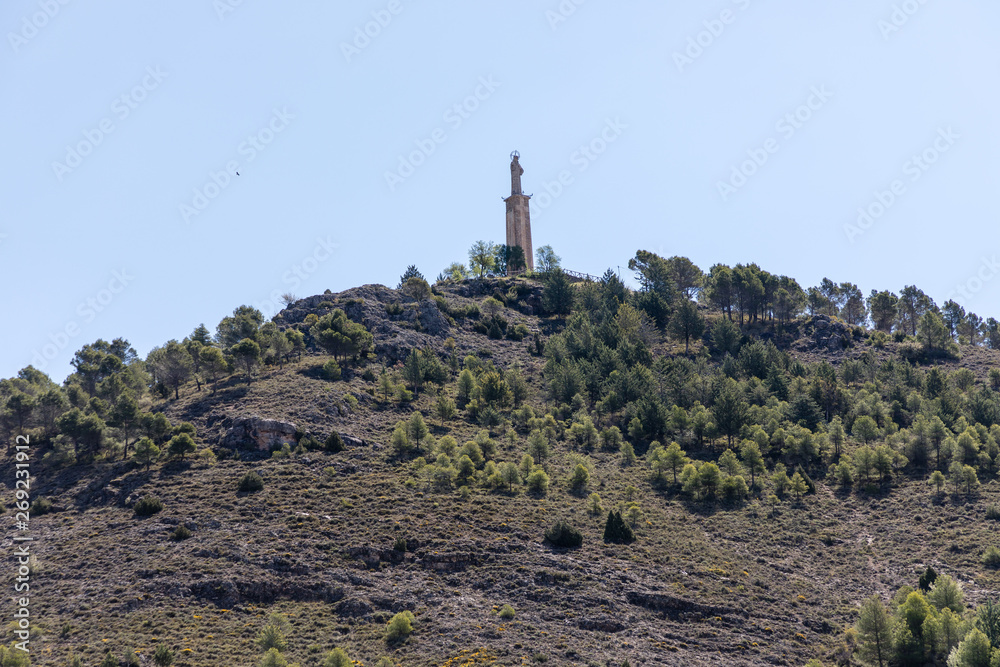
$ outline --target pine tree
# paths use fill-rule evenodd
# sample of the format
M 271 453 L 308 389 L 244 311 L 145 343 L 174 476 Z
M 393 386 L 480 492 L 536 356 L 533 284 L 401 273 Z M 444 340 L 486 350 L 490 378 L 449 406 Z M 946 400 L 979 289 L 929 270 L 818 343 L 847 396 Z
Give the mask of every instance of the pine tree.
M 858 652 L 866 664 L 881 667 L 888 665 L 892 654 L 892 620 L 878 596 L 873 596 L 863 603 L 857 626 L 859 643 Z
M 148 470 L 150 464 L 158 458 L 160 454 L 160 449 L 150 438 L 144 437 L 139 440 L 135 446 L 133 458 L 136 463 L 143 466 Z
M 603 538 L 605 542 L 624 544 L 631 543 L 634 539 L 634 534 L 631 528 L 623 519 L 620 513 L 610 509 L 605 527 Z

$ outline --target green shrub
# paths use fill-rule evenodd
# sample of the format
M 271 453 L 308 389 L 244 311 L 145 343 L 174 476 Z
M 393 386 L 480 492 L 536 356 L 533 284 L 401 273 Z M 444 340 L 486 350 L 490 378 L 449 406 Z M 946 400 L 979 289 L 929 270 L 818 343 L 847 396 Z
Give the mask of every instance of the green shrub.
M 272 459 L 277 460 L 286 459 L 291 457 L 292 451 L 289 443 L 284 443 L 280 448 L 276 449 L 272 453 Z
M 594 492 L 588 496 L 588 513 L 595 516 L 603 512 L 603 508 L 601 504 L 601 499 L 598 493 Z
M 404 310 L 403 304 L 398 303 L 390 303 L 385 306 L 386 313 L 390 316 L 397 316 L 402 314 Z
M 183 460 L 188 454 L 192 454 L 197 450 L 197 446 L 191 436 L 187 432 L 182 432 L 172 437 L 167 445 L 168 452 L 171 456 L 178 457 Z
M 621 456 L 621 462 L 623 466 L 629 466 L 634 464 L 637 459 L 633 445 L 627 441 L 622 441 L 619 448 Z
M 353 667 L 354 663 L 342 648 L 335 648 L 326 655 L 323 662 L 322 667 Z
M 173 651 L 164 643 L 159 643 L 154 652 L 153 659 L 157 667 L 168 667 L 173 663 L 174 657 Z
M 255 642 L 261 650 L 266 651 L 273 648 L 280 652 L 287 650 L 287 641 L 281 628 L 276 623 L 268 623 L 257 635 Z
M 995 546 L 989 546 L 983 554 L 982 559 L 983 566 L 993 569 L 1000 569 L 1000 550 Z
M 990 505 L 986 510 L 986 518 L 992 520 L 1000 521 L 1000 508 L 996 505 Z
M 514 618 L 516 614 L 514 608 L 508 604 L 504 604 L 499 610 L 498 614 L 501 619 L 509 620 Z
M 507 338 L 514 341 L 521 341 L 528 336 L 530 332 L 527 326 L 523 323 L 519 323 L 513 327 L 508 328 L 507 334 Z
M 393 616 L 387 625 L 385 639 L 389 642 L 399 642 L 405 640 L 413 631 L 414 615 L 409 611 L 402 611 Z
M 41 516 L 52 511 L 52 501 L 44 497 L 39 497 L 30 505 L 30 513 L 34 516 Z
M 575 492 L 581 492 L 585 490 L 589 482 L 590 474 L 586 467 L 582 463 L 576 465 L 570 478 L 569 482 L 571 489 Z
M 206 448 L 199 452 L 198 457 L 205 465 L 210 467 L 216 465 L 218 458 L 214 451 L 210 448 Z
M 119 664 L 117 659 L 109 650 L 99 664 L 99 667 L 118 667 Z
M 120 663 L 116 663 L 116 667 L 119 665 L 123 665 L 126 667 L 140 667 L 140 661 L 135 649 L 131 647 L 124 649 Z
M 545 471 L 540 467 L 536 467 L 527 477 L 527 484 L 529 491 L 543 495 L 547 493 L 549 482 L 549 477 Z
M 289 664 L 286 658 L 275 648 L 271 648 L 266 651 L 260 662 L 260 667 L 289 667 Z
M 134 505 L 134 511 L 137 516 L 150 516 L 163 510 L 163 503 L 156 496 L 144 496 Z
M 387 656 L 382 656 L 379 660 L 375 665 L 375 667 L 395 667 L 395 664 L 391 658 Z
M 326 440 L 324 444 L 326 451 L 334 453 L 340 452 L 344 450 L 344 444 L 340 434 L 333 430 Z
M 406 552 L 408 547 L 407 544 L 407 540 L 401 536 L 396 536 L 393 546 L 394 550 L 401 552 Z
M 182 541 L 187 539 L 191 537 L 192 535 L 191 531 L 182 524 L 181 524 L 173 531 L 171 535 L 171 539 L 175 541 Z
M 244 474 L 240 479 L 238 483 L 238 491 L 246 493 L 262 491 L 264 487 L 264 483 L 262 477 L 257 473 L 252 471 Z
M 341 369 L 338 363 L 334 359 L 330 359 L 323 365 L 322 370 L 324 376 L 327 380 L 334 381 L 341 379 Z
M 575 548 L 582 545 L 583 537 L 581 532 L 571 526 L 564 520 L 559 520 L 556 524 L 545 533 L 545 537 L 553 546 L 565 548 Z

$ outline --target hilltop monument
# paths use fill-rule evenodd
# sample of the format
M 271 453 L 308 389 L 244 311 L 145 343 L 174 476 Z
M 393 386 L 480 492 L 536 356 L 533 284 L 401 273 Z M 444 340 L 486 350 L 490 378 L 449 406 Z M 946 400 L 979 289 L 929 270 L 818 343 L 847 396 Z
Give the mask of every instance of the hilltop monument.
M 519 154 L 516 150 L 511 153 L 511 195 L 504 200 L 506 205 L 506 243 L 507 247 L 520 246 L 524 253 L 525 265 L 528 270 L 533 270 L 533 253 L 531 235 L 529 205 L 530 196 L 523 193 L 521 185 L 521 175 L 525 172 L 519 163 Z M 519 272 L 508 269 L 508 275 Z

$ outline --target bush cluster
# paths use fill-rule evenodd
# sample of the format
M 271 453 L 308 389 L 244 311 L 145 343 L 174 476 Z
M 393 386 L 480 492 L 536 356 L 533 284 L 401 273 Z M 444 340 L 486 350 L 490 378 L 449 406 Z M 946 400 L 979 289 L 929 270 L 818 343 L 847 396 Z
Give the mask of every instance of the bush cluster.
M 263 490 L 264 486 L 263 478 L 257 473 L 253 471 L 251 471 L 244 474 L 240 479 L 238 483 L 238 491 L 245 493 L 257 492 Z
M 150 516 L 163 510 L 163 504 L 160 499 L 154 496 L 145 496 L 135 503 L 134 512 L 137 516 Z
M 583 537 L 581 532 L 564 520 L 559 520 L 545 533 L 545 537 L 553 546 L 565 548 L 575 548 L 582 545 Z

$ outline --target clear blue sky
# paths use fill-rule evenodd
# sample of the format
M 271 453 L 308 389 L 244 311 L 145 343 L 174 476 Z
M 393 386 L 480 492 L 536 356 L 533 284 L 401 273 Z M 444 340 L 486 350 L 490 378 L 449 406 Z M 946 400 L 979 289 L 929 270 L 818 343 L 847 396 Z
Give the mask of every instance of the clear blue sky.
M 374 282 L 393 286 L 410 262 L 432 278 L 478 239 L 503 241 L 509 152 L 520 150 L 525 191 L 533 194 L 533 240 L 554 247 L 567 268 L 594 273 L 624 265 L 638 248 L 687 256 L 701 266 L 754 261 L 766 270 L 793 276 L 806 288 L 826 276 L 871 290 L 917 284 L 940 303 L 972 280 L 966 307 L 984 316 L 1000 316 L 996 270 L 1000 131 L 997 122 L 1000 5 L 986 0 L 844 0 L 835 3 L 747 0 L 684 3 L 551 0 L 485 2 L 192 0 L 187 2 L 7 0 L 0 8 L 1 155 L 0 265 L 3 272 L 0 376 L 9 377 L 33 360 L 60 382 L 75 349 L 98 338 L 127 337 L 141 354 L 204 323 L 211 329 L 240 303 L 266 307 L 271 296 L 289 291 L 302 296 Z M 880 218 L 855 229 L 859 206 L 879 212 L 877 192 L 888 205 Z M 413 173 L 399 165 L 415 151 Z M 551 186 L 565 169 L 568 186 Z

